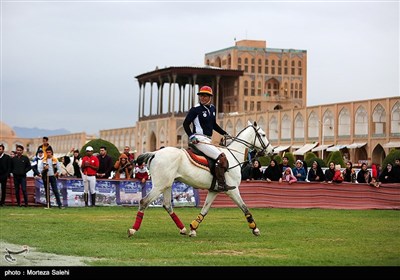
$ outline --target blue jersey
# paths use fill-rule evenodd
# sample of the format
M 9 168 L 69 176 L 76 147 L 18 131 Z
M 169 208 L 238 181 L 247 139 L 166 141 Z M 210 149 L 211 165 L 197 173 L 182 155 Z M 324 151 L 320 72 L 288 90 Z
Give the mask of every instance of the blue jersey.
M 189 137 L 194 134 L 201 134 L 206 136 L 211 137 L 214 130 L 223 135 L 227 133 L 216 123 L 216 110 L 214 105 L 204 105 L 198 104 L 191 108 L 188 113 L 183 123 L 183 128 L 184 126 L 185 131 Z M 193 132 L 190 128 L 190 124 L 193 124 Z

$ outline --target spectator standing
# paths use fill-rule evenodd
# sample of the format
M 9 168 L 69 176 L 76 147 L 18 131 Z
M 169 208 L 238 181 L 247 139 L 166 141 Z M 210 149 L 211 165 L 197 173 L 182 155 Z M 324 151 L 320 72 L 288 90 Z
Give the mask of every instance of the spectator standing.
M 297 182 L 297 178 L 293 175 L 293 172 L 291 168 L 289 167 L 290 168 L 286 168 L 285 171 L 284 171 L 281 179 L 280 182 L 286 182 L 290 184 Z
M 343 175 L 341 171 L 341 166 L 342 165 L 339 164 L 335 165 L 335 172 L 333 177 L 332 180 L 333 183 L 341 183 L 343 180 Z
M 395 172 L 392 163 L 388 163 L 387 165 L 382 172 L 379 178 L 379 181 L 383 183 L 396 183 L 396 181 Z
M 282 161 L 282 162 L 279 166 L 281 174 L 285 171 L 286 168 L 292 168 L 289 165 L 289 160 L 287 156 L 283 156 Z
M 16 145 L 16 154 L 11 160 L 11 173 L 13 174 L 15 193 L 18 206 L 22 206 L 20 199 L 20 188 L 22 189 L 24 200 L 24 204 L 26 208 L 28 205 L 27 185 L 26 174 L 28 172 L 32 169 L 30 161 L 27 156 L 23 155 L 24 147 L 21 145 Z
M 296 166 L 292 168 L 293 174 L 296 177 L 297 181 L 305 181 L 306 177 L 306 172 L 303 166 L 303 162 L 301 160 L 297 160 L 295 166 L 296 164 Z
M 261 164 L 259 160 L 255 159 L 253 162 L 251 170 L 251 174 L 249 179 L 246 180 L 261 180 L 262 178 Z
M 72 161 L 72 165 L 74 170 L 74 176 L 77 178 L 82 178 L 82 173 L 81 169 L 82 159 L 81 159 L 79 150 L 73 148 L 70 153 L 69 155 Z
M 367 168 L 367 164 L 366 163 L 362 163 L 361 168 L 357 175 L 356 179 L 357 183 L 370 183 L 372 179 L 372 176 L 370 172 Z
M 34 157 L 32 162 L 31 164 L 33 173 L 35 177 L 41 177 L 41 174 L 38 169 L 40 164 L 41 164 L 44 157 L 44 153 L 42 149 L 39 149 L 37 154 L 38 155 Z
M 5 154 L 5 146 L 2 144 L 0 144 L 0 177 L 1 193 L 1 197 L 0 206 L 4 206 L 5 202 L 7 181 L 10 176 L 11 170 L 11 158 L 9 155 Z
M 325 181 L 328 183 L 332 183 L 333 181 L 334 176 L 336 171 L 335 168 L 335 163 L 331 161 L 329 164 L 328 170 L 327 168 L 325 171 Z
M 395 163 L 393 167 L 394 174 L 395 180 L 396 183 L 400 183 L 400 158 L 396 158 L 398 159 L 395 159 Z
M 133 166 L 131 162 L 128 161 L 128 158 L 126 154 L 124 153 L 120 155 L 119 159 L 115 162 L 114 167 L 115 172 L 114 177 L 116 179 L 130 179 L 131 177 L 131 171 L 133 170 Z
M 145 183 L 148 179 L 149 181 L 149 172 L 144 162 L 140 162 L 136 168 L 135 169 L 135 178 L 141 182 L 141 183 Z
M 307 180 L 311 182 L 320 182 L 325 181 L 325 177 L 322 169 L 318 163 L 317 161 L 313 161 L 312 165 L 309 171 L 307 176 Z
M 241 180 L 245 180 L 250 179 L 252 166 L 251 167 L 251 163 L 249 161 L 245 161 L 242 166 L 241 171 Z
M 60 165 L 60 173 L 59 171 L 60 177 L 75 177 L 74 172 L 74 168 L 71 162 L 71 158 L 67 155 L 62 157 Z
M 107 149 L 105 146 L 101 146 L 100 149 L 99 155 L 97 157 L 99 161 L 99 167 L 96 174 L 96 178 L 99 179 L 109 179 L 111 175 L 111 172 L 113 168 L 113 162 L 111 157 L 107 153 Z
M 53 152 L 53 150 L 49 143 L 49 138 L 46 136 L 45 135 L 42 139 L 42 145 L 39 146 L 37 150 L 36 155 L 37 156 L 40 149 L 41 149 L 44 153 L 49 146 L 52 150 Z
M 51 208 L 50 195 L 50 189 L 47 187 L 50 185 L 52 189 L 54 196 L 55 194 L 57 204 L 60 209 L 63 209 L 63 206 L 61 202 L 60 195 L 57 185 L 57 178 L 60 173 L 61 167 L 60 163 L 57 158 L 53 155 L 53 151 L 51 147 L 47 147 L 46 154 L 43 159 L 41 164 L 38 167 L 39 172 L 41 173 L 44 186 L 45 190 L 46 200 L 47 205 Z
M 354 183 L 356 180 L 356 174 L 354 169 L 353 168 L 351 160 L 346 163 L 346 168 L 344 169 L 342 175 L 343 173 L 343 178 L 345 182 L 350 182 Z
M 91 200 L 91 206 L 95 206 L 96 198 L 96 174 L 99 167 L 99 161 L 97 157 L 93 155 L 93 147 L 87 145 L 86 150 L 86 155 L 82 159 L 82 163 L 81 167 L 82 171 L 82 176 L 84 188 L 84 196 L 85 206 L 88 207 L 88 195 L 90 190 Z
M 270 163 L 266 169 L 264 170 L 263 177 L 267 182 L 278 181 L 282 177 L 282 173 L 276 160 L 275 159 L 271 159 Z
M 124 148 L 124 152 L 123 152 L 127 157 L 129 162 L 133 164 L 134 158 L 134 156 L 132 152 L 131 154 L 130 148 L 129 146 L 125 146 Z

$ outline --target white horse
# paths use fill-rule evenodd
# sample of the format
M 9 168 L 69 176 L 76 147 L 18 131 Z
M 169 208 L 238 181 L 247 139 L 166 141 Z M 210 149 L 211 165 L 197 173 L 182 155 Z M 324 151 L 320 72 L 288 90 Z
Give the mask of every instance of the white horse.
M 152 180 L 152 189 L 140 202 L 135 221 L 132 227 L 128 229 L 128 237 L 132 236 L 139 230 L 144 214 L 145 209 L 163 193 L 163 207 L 169 214 L 179 229 L 181 234 L 187 234 L 187 230 L 173 210 L 171 202 L 171 190 L 173 182 L 176 180 L 198 189 L 209 189 L 213 181 L 213 176 L 207 168 L 197 167 L 189 157 L 185 150 L 173 147 L 166 147 L 157 151 L 141 154 L 136 161 L 144 161 L 148 165 Z M 256 236 L 261 235 L 249 210 L 241 197 L 239 190 L 239 186 L 241 182 L 241 165 L 246 159 L 247 150 L 249 149 L 268 154 L 272 154 L 273 149 L 266 137 L 265 133 L 256 123 L 252 124 L 248 121 L 248 126 L 238 133 L 226 147 L 219 147 L 220 150 L 226 154 L 229 164 L 229 168 L 225 175 L 227 185 L 236 186 L 236 188 L 225 192 L 243 212 L 247 220 L 249 227 Z M 209 191 L 202 209 L 196 219 L 191 222 L 189 236 L 196 236 L 196 230 L 208 212 L 218 193 L 214 191 Z

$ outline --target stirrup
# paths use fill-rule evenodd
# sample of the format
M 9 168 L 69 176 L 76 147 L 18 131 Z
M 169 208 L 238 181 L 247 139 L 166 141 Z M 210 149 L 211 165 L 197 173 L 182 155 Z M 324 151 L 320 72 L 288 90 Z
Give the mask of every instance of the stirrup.
M 229 186 L 225 184 L 226 185 L 217 185 L 217 187 L 216 191 L 219 192 L 224 192 L 235 189 L 237 187 L 233 186 Z

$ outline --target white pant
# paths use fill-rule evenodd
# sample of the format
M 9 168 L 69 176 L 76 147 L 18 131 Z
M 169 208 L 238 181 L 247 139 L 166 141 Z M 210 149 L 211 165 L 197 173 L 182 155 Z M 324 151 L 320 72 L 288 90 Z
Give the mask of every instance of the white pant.
M 96 176 L 88 176 L 84 174 L 82 174 L 83 183 L 84 187 L 84 193 L 88 193 L 88 192 L 90 188 L 90 193 L 93 194 L 97 191 L 95 191 L 96 181 Z
M 222 152 L 215 146 L 213 145 L 211 139 L 206 136 L 198 134 L 195 134 L 197 139 L 201 142 L 195 145 L 197 149 L 198 149 L 202 152 L 209 157 L 214 158 L 212 159 L 217 159 Z

